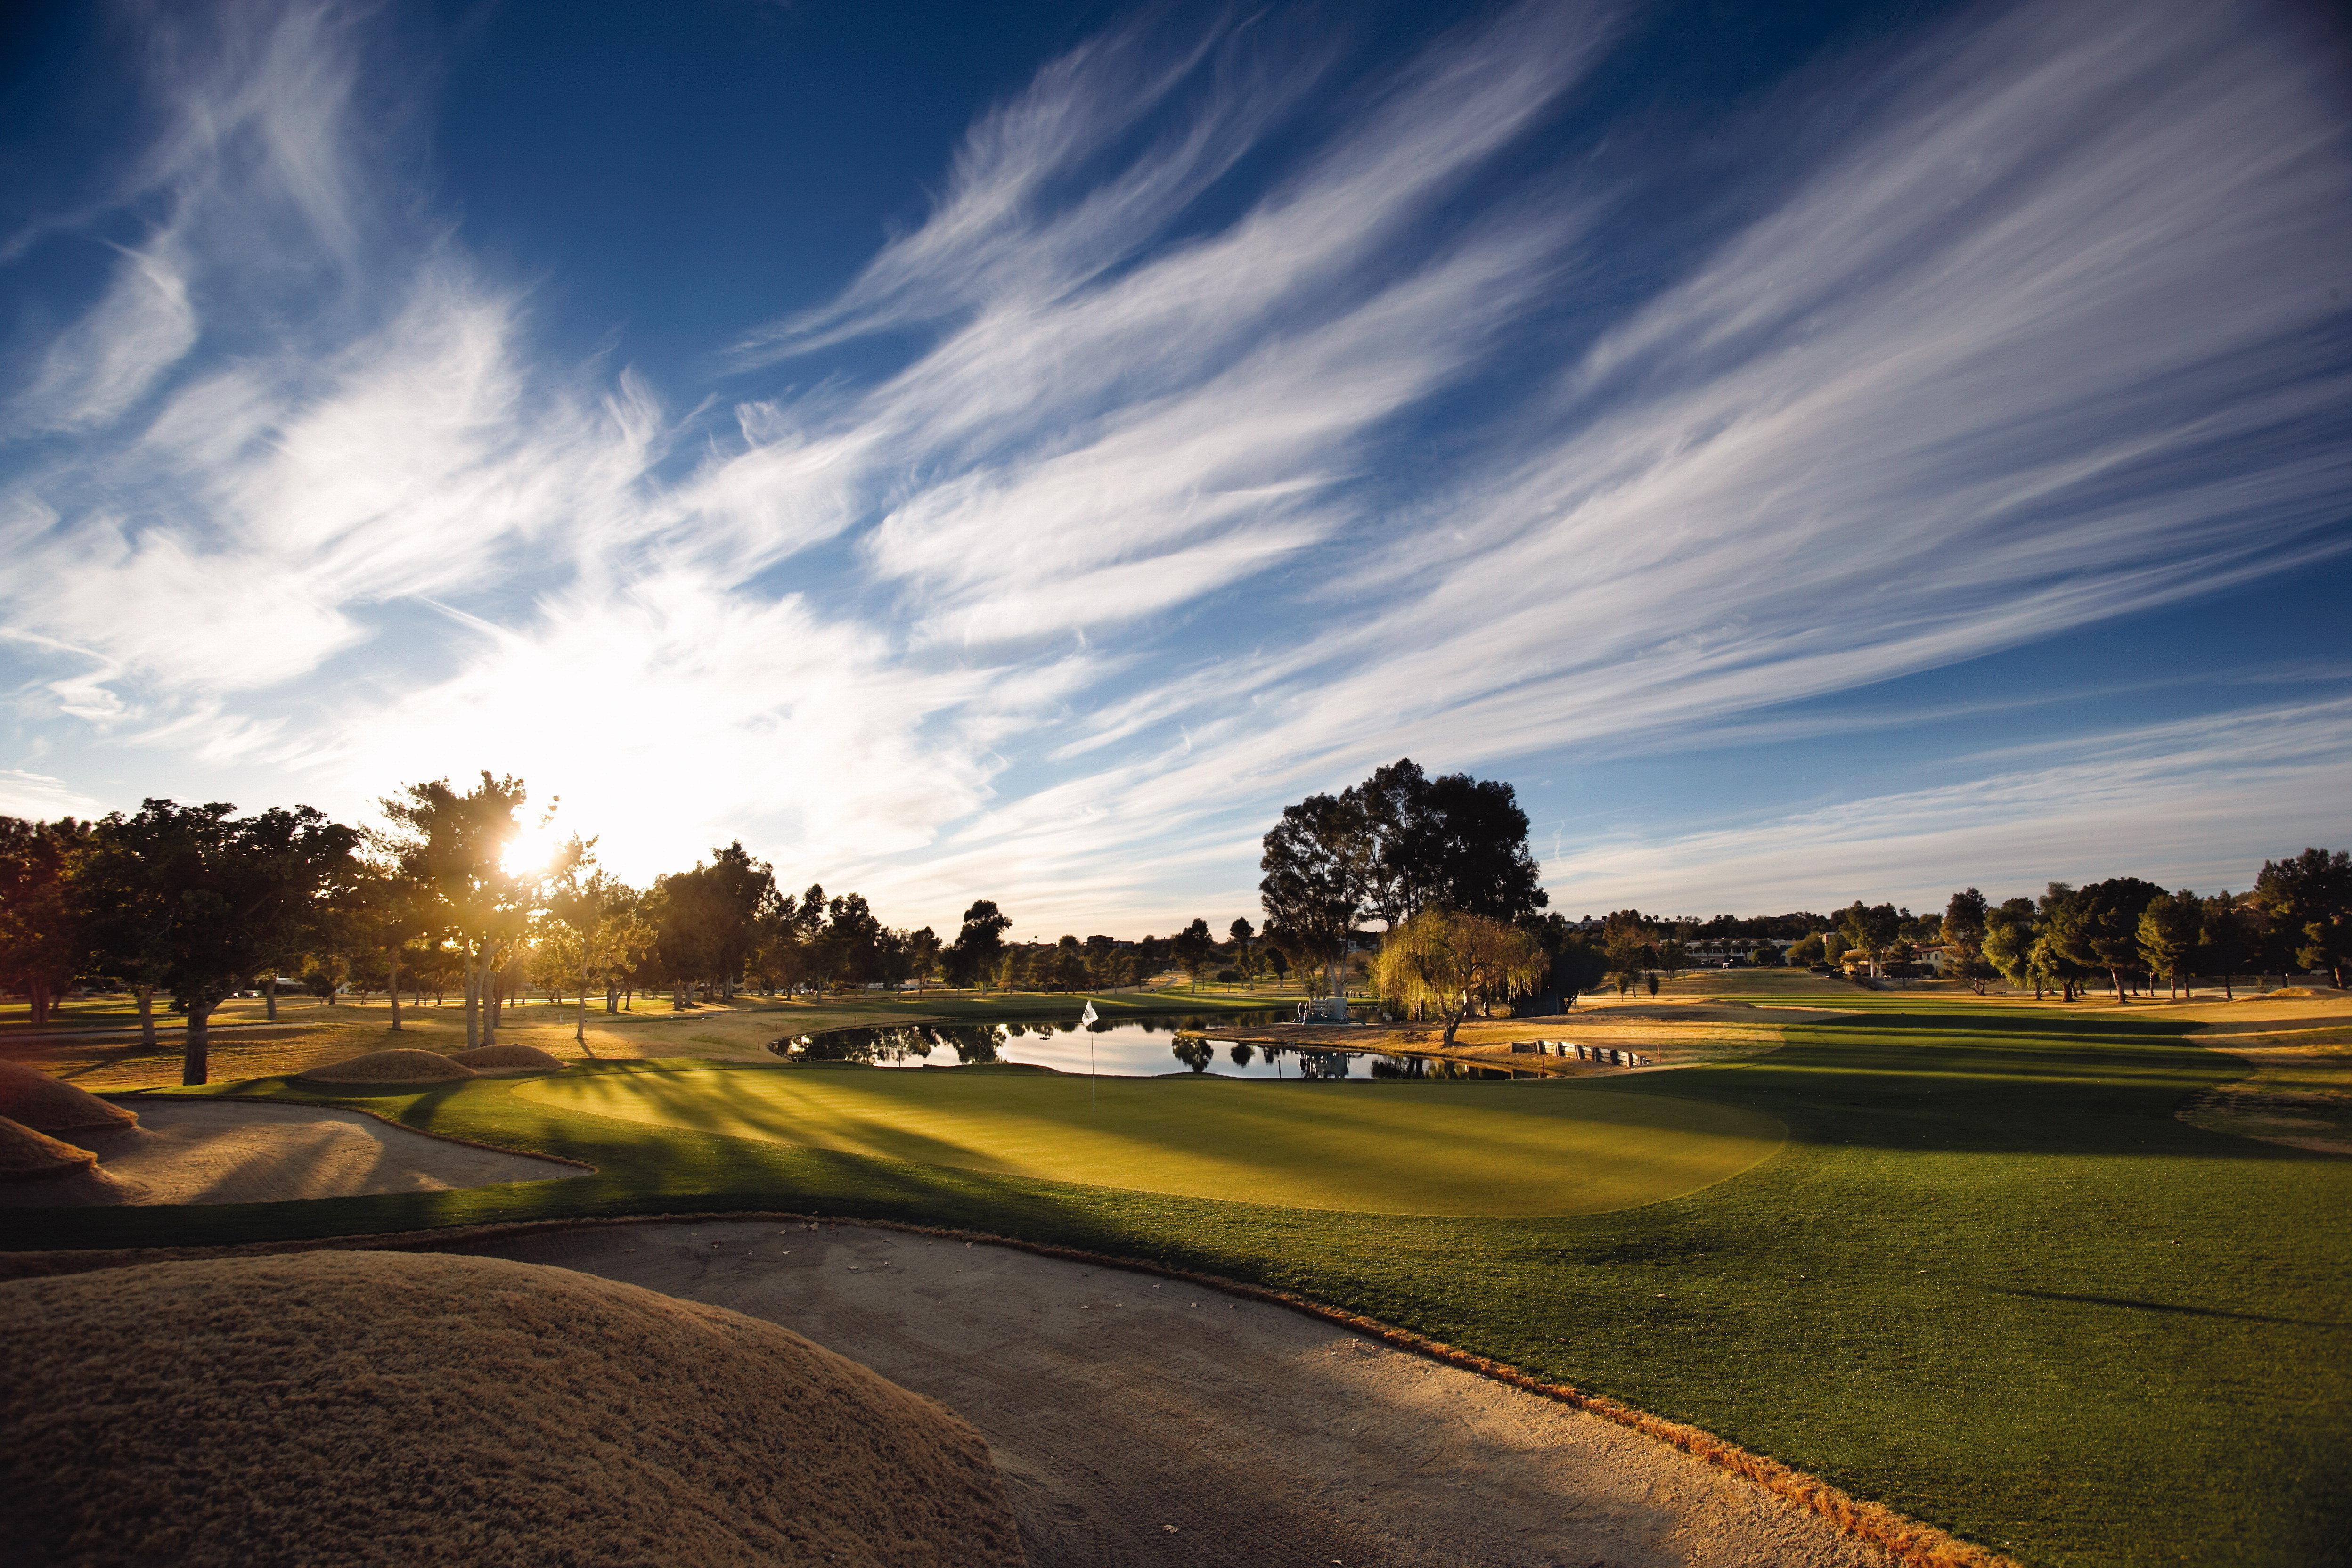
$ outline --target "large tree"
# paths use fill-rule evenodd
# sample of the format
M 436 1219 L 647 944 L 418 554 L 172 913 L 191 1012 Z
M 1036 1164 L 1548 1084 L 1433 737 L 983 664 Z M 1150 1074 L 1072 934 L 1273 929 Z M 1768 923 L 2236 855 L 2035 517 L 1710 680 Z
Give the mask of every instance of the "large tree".
M 1371 851 L 1360 803 L 1341 796 L 1316 795 L 1286 808 L 1263 842 L 1261 899 L 1268 919 L 1269 940 L 1278 942 L 1301 968 L 1310 964 L 1324 970 L 1333 995 L 1341 994 L 1339 970 L 1359 922 L 1365 917 Z
M 951 984 L 961 986 L 985 986 L 1002 965 L 1004 951 L 1003 935 L 1013 922 L 992 900 L 975 900 L 964 911 L 958 934 L 947 951 L 947 972 Z
M 1982 950 L 1984 959 L 2014 985 L 2033 984 L 2040 1000 L 2040 977 L 2032 963 L 2033 948 L 2039 938 L 2039 916 L 2034 901 L 2029 899 L 2013 898 L 1986 911 Z
M 2347 964 L 2352 964 L 2352 852 L 2308 847 L 2299 855 L 2284 861 L 2266 861 L 2257 878 L 2252 900 L 2267 920 L 2281 966 L 2327 972 L 2336 987 L 2344 987 Z
M 2141 911 L 2137 934 L 2138 949 L 2149 971 L 2167 978 L 2168 995 L 2193 981 L 2201 944 L 2204 913 L 2202 903 L 2192 891 L 2184 889 L 2176 893 L 2158 893 Z
M 47 1024 L 54 1002 L 69 987 L 91 957 L 91 930 L 76 876 L 76 862 L 87 844 L 89 828 L 69 817 L 50 824 L 0 816 L 0 985 L 26 994 L 32 1024 Z
M 772 868 L 767 862 L 755 860 L 738 841 L 713 850 L 709 874 L 710 888 L 719 919 L 714 943 L 722 997 L 730 1001 L 760 936 L 761 913 L 778 901 Z
M 1949 978 L 1970 981 L 1975 989 L 1981 991 L 1980 982 L 1992 973 L 1983 951 L 1990 909 L 1986 896 L 1973 887 L 1951 894 L 1941 922 L 1940 934 L 1946 948 L 1945 974 Z
M 2118 1005 L 2126 1002 L 2124 973 L 2139 968 L 2143 958 L 2138 943 L 2140 918 L 2151 901 L 2165 890 L 2156 885 L 2136 878 L 2116 878 L 2084 887 L 2063 900 L 2056 919 L 2044 923 L 2059 955 L 2083 971 L 2108 973 Z
M 148 799 L 133 816 L 110 816 L 100 826 L 104 886 L 131 889 L 162 910 L 154 943 L 163 981 L 187 1016 L 183 1082 L 200 1085 L 208 1079 L 209 1019 L 214 1008 L 293 944 L 289 934 L 310 928 L 327 904 L 349 889 L 358 834 L 308 807 L 275 808 L 240 818 L 226 803 L 184 807 L 168 800 Z
M 528 798 L 522 780 L 482 772 L 477 786 L 460 794 L 446 779 L 415 784 L 381 804 L 391 827 L 381 842 L 427 901 L 432 919 L 450 931 L 459 952 L 464 973 L 467 1040 L 469 1047 L 493 1043 L 499 1017 L 491 1001 L 492 983 L 525 938 L 544 882 L 565 868 L 561 865 L 520 868 L 507 863 L 523 827 L 518 817 Z

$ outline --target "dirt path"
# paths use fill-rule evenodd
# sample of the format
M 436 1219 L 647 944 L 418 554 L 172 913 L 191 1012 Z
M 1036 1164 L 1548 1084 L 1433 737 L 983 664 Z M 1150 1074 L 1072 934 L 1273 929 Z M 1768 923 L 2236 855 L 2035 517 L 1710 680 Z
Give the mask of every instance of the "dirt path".
M 570 1177 L 587 1173 L 579 1166 L 466 1145 L 398 1128 L 358 1113 L 320 1108 L 224 1100 L 175 1102 L 142 1100 L 134 1102 L 142 1121 L 136 1128 L 59 1135 L 99 1154 L 99 1170 L 88 1175 L 0 1186 L 0 1206 L 54 1206 L 68 1205 L 218 1205 L 431 1190 Z
M 950 1407 L 986 1435 L 1003 1472 L 1032 1568 L 1118 1564 L 1498 1565 L 1554 1568 L 1883 1567 L 1889 1559 L 1749 1484 L 1599 1418 L 1276 1307 L 1128 1272 L 887 1231 L 751 1221 L 604 1226 L 506 1239 L 469 1250 L 578 1269 L 777 1321 Z

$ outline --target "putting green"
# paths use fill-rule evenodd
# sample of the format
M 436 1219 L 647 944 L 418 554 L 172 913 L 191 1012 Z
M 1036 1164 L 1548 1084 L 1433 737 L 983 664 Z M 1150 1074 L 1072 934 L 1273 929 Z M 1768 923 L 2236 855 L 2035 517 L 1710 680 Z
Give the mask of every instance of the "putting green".
M 1269 1083 L 1202 1077 L 1098 1079 L 1091 1110 L 1087 1079 L 1045 1074 L 747 1067 L 568 1075 L 526 1082 L 515 1093 L 554 1108 L 627 1121 L 1028 1178 L 1240 1202 L 1377 1214 L 1511 1216 L 1598 1214 L 1693 1193 L 1755 1165 L 1780 1147 L 1786 1130 L 1774 1117 L 1740 1108 L 1585 1087 L 1574 1082 L 1360 1084 Z

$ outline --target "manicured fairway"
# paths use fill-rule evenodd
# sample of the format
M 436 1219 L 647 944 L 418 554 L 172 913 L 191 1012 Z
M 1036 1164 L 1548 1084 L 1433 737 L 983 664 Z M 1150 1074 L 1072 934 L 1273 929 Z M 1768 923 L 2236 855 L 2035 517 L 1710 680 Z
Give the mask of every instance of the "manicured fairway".
M 740 1089 L 733 1133 L 587 1112 L 513 1079 L 335 1099 L 430 1131 L 592 1163 L 599 1173 L 573 1181 L 290 1205 L 0 1215 L 8 1247 L 184 1245 L 579 1215 L 782 1209 L 945 1225 L 1151 1260 L 1296 1290 L 1699 1426 L 2036 1565 L 2257 1564 L 2288 1568 L 2347 1562 L 2352 1498 L 2352 1161 L 2199 1130 L 2173 1115 L 2186 1096 L 2248 1070 L 2141 1009 L 2049 1009 L 1850 992 L 1836 998 L 1866 1016 L 1795 1026 L 1782 1049 L 1716 1066 L 1554 1085 L 1393 1085 L 1400 1114 L 1444 1115 L 1444 1089 L 1512 1096 L 1570 1087 L 1585 1125 L 1621 1130 L 1654 1112 L 1659 1094 L 1777 1121 L 1789 1134 L 1777 1153 L 1685 1195 L 1610 1212 L 1488 1216 L 1314 1208 L 1242 1181 L 1202 1197 L 1035 1174 L 1077 1110 L 1045 1118 L 1054 1131 L 962 1131 L 918 1156 L 887 1096 L 940 1093 L 877 1070 L 737 1069 L 646 1060 L 571 1069 L 565 1093 L 629 1079 L 640 1105 Z M 775 1141 L 767 1085 L 828 1085 L 835 1146 Z M 1189 1108 L 1284 1087 L 1175 1079 L 1166 1104 Z M 1176 1144 L 1141 1121 L 1122 1126 L 1123 1159 Z M 1504 1185 L 1550 1181 L 1542 1161 L 1494 1159 Z M 225 1092 L 318 1100 L 320 1093 L 266 1079 Z M 1613 1096 L 1625 1119 L 1593 1114 Z
M 662 1072 L 575 1074 L 529 1081 L 518 1094 L 550 1106 L 635 1121 L 1035 1179 L 1297 1207 L 1393 1214 L 1517 1215 L 1597 1214 L 1685 1194 L 1746 1170 L 1780 1147 L 1784 1131 L 1776 1119 L 1730 1106 L 1656 1096 L 1603 1092 L 1579 1082 L 1266 1083 L 1195 1076 L 1087 1080 L 1038 1073 L 747 1067 Z

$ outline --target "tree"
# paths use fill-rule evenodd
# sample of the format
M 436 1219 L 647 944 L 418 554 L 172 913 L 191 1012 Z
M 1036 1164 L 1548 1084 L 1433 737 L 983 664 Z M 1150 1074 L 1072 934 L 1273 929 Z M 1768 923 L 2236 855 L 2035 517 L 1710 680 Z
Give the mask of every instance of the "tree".
M 980 900 L 971 903 L 964 912 L 958 935 L 948 950 L 948 972 L 951 981 L 960 986 L 984 985 L 1000 970 L 1003 956 L 1003 934 L 1013 922 L 992 900 Z
M 2194 892 L 2184 889 L 2176 893 L 2158 893 L 2141 912 L 2137 931 L 2137 946 L 2150 971 L 2167 977 L 2168 994 L 2192 976 L 2202 937 L 2205 910 Z
M 1787 963 L 1796 966 L 1809 966 L 1828 962 L 1824 937 L 1820 933 L 1809 933 L 1793 942 L 1784 954 Z
M 103 823 L 107 886 L 131 888 L 164 907 L 153 939 L 163 981 L 187 1016 L 183 1082 L 202 1085 L 208 1078 L 209 1016 L 218 1004 L 287 947 L 286 932 L 305 927 L 330 896 L 348 886 L 358 834 L 308 807 L 275 808 L 240 819 L 226 803 L 184 807 L 168 800 L 150 798 L 131 817 L 111 815 Z
M 130 987 L 138 1005 L 142 1047 L 152 1050 L 159 1045 L 152 1006 L 154 995 L 168 984 L 169 936 L 174 905 L 169 889 L 155 883 L 131 847 L 122 842 L 118 832 L 122 819 L 117 815 L 92 826 L 77 874 L 82 905 L 87 912 L 93 961 L 99 969 Z
M 771 865 L 753 859 L 737 840 L 723 848 L 714 848 L 709 876 L 715 921 L 712 954 L 723 999 L 731 1000 L 758 939 L 761 914 L 778 900 Z
M 2037 909 L 2032 900 L 2014 898 L 1986 912 L 1981 949 L 1984 959 L 2014 985 L 2034 984 L 2040 1000 L 2038 979 L 2032 962 L 2032 950 L 2039 935 Z
M 1376 963 L 1374 978 L 1382 994 L 1402 1007 L 1435 1006 L 1444 1017 L 1444 1043 L 1451 1048 L 1460 1024 L 1481 1001 L 1503 1000 L 1534 986 L 1542 980 L 1548 962 L 1540 945 L 1528 931 L 1489 917 L 1442 909 L 1424 910 L 1388 934 Z
M 0 985 L 26 994 L 32 1024 L 47 1024 L 55 1000 L 72 984 L 91 955 L 91 931 L 75 879 L 75 861 L 86 844 L 90 830 L 71 817 L 48 824 L 0 816 Z
M 1317 794 L 1286 808 L 1263 840 L 1261 897 L 1270 930 L 1278 931 L 1292 963 L 1323 968 L 1330 994 L 1340 994 L 1339 967 L 1366 907 L 1370 848 L 1360 804 L 1340 797 Z
M 2137 878 L 2117 878 L 2087 886 L 2065 900 L 2055 920 L 2044 923 L 2061 956 L 2084 971 L 2105 970 L 2112 978 L 2117 1005 L 2126 1003 L 2123 975 L 2126 969 L 2137 970 L 2142 957 L 2138 941 L 2141 914 L 2163 889 Z
M 905 943 L 908 976 L 915 981 L 919 994 L 925 982 L 937 976 L 940 967 L 942 949 L 939 937 L 929 925 L 906 933 Z
M 403 1031 L 399 993 L 403 970 L 414 963 L 419 946 L 438 942 L 447 932 L 433 893 L 402 861 L 382 834 L 372 834 L 365 839 L 372 852 L 355 862 L 352 884 L 343 912 L 346 933 L 356 949 L 382 962 L 391 1013 L 390 1032 Z
M 831 980 L 849 988 L 861 987 L 869 978 L 877 977 L 881 961 L 880 943 L 884 929 L 862 895 L 854 892 L 835 897 L 830 902 L 828 921 L 822 939 L 824 966 Z
M 1203 974 L 1215 965 L 1216 945 L 1204 919 L 1196 919 L 1171 941 L 1172 957 L 1185 970 L 1196 990 Z
M 1942 919 L 1940 934 L 1947 950 L 1945 972 L 1948 977 L 1969 981 L 1976 991 L 1982 992 L 1981 983 L 1993 973 L 1983 951 L 1990 909 L 1985 896 L 1974 887 L 1952 893 Z
M 1903 915 L 1891 902 L 1870 907 L 1858 900 L 1838 913 L 1839 931 L 1847 940 L 1851 950 L 1859 950 L 1874 968 L 1881 963 L 1884 953 L 1900 939 Z
M 2253 922 L 2241 899 L 2225 891 L 2204 900 L 2201 911 L 2200 952 L 2208 973 L 2219 972 L 2224 980 L 2226 999 L 2234 1000 L 2234 973 L 2245 971 L 2256 948 Z
M 382 840 L 407 877 L 430 899 L 431 917 L 451 932 L 462 961 L 467 1047 L 492 1044 L 499 1018 L 489 1004 L 492 977 L 503 969 L 510 951 L 524 939 L 543 880 L 562 868 L 509 868 L 505 862 L 521 830 L 517 818 L 528 793 L 520 779 L 481 772 L 478 786 L 460 795 L 444 779 L 415 784 L 382 803 L 392 827 Z
M 1621 995 L 1637 986 L 1658 960 L 1652 928 L 1637 909 L 1612 911 L 1603 921 L 1601 939 L 1608 976 L 1615 981 Z
M 2301 855 L 2284 861 L 2266 861 L 2257 878 L 2251 900 L 2268 921 L 2284 968 L 2288 962 L 2304 971 L 2326 971 L 2334 986 L 2344 987 L 2347 964 L 2352 964 L 2352 852 L 2308 847 Z

